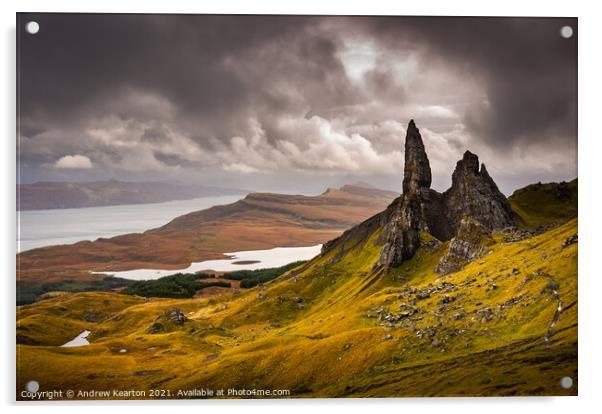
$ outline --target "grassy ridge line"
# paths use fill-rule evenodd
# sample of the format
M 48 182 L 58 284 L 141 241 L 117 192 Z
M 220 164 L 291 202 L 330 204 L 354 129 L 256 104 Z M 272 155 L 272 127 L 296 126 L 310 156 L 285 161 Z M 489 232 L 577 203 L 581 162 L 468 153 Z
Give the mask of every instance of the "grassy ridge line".
M 578 178 L 569 182 L 553 183 L 536 183 L 517 190 L 508 199 L 513 209 L 519 217 L 519 226 L 530 230 L 534 230 L 538 227 L 553 224 L 560 224 L 578 216 Z

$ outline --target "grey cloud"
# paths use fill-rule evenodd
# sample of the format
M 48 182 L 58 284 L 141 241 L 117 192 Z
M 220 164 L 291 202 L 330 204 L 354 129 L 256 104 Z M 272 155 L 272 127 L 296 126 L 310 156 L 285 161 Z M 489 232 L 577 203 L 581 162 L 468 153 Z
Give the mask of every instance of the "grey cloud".
M 386 18 L 370 21 L 370 32 L 384 40 L 391 48 L 410 47 L 423 49 L 430 64 L 444 62 L 450 70 L 457 70 L 464 76 L 484 80 L 487 103 L 480 102 L 468 110 L 465 117 L 466 124 L 475 136 L 502 150 L 523 141 L 545 141 L 563 135 L 575 141 L 576 135 L 577 43 L 577 19 L 569 18 L 445 18 Z M 567 24 L 574 28 L 575 35 L 569 39 L 560 37 L 560 28 Z
M 231 175 L 253 183 L 261 173 L 263 182 L 275 184 L 267 175 L 276 173 L 280 180 L 294 179 L 309 170 L 318 186 L 332 181 L 333 174 L 381 177 L 379 183 L 398 180 L 405 123 L 413 116 L 430 138 L 427 146 L 434 165 L 447 176 L 456 158 L 468 146 L 494 161 L 491 171 L 507 178 L 508 187 L 546 174 L 545 165 L 525 171 L 521 177 L 513 177 L 503 169 L 516 166 L 516 149 L 533 159 L 533 151 L 546 151 L 560 166 L 563 177 L 573 173 L 574 160 L 568 155 L 575 151 L 576 71 L 576 40 L 562 39 L 557 32 L 563 24 L 577 25 L 574 19 L 511 19 L 261 16 L 19 14 L 20 23 L 35 19 L 42 26 L 39 34 L 31 37 L 19 30 L 20 58 L 21 162 L 34 172 L 67 154 L 87 155 L 100 174 L 172 174 L 228 180 Z M 365 43 L 374 60 L 357 79 L 349 76 L 342 55 L 351 40 Z

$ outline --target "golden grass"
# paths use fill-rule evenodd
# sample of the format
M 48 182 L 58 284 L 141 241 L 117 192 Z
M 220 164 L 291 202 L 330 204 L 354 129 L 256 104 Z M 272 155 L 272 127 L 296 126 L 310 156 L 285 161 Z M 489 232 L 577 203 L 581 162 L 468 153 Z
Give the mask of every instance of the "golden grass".
M 210 298 L 147 301 L 112 293 L 69 294 L 18 309 L 17 323 L 21 330 L 35 332 L 35 339 L 46 346 L 18 345 L 18 391 L 33 377 L 40 382 L 42 390 L 51 388 L 76 389 L 149 389 L 234 388 L 291 389 L 293 396 L 312 397 L 324 396 L 525 395 L 575 395 L 577 390 L 577 243 L 561 249 L 562 241 L 577 232 L 577 219 L 544 233 L 515 243 L 503 243 L 497 235 L 491 254 L 466 266 L 462 271 L 441 277 L 433 271 L 447 244 L 433 250 L 421 249 L 415 257 L 394 270 L 372 270 L 380 249 L 375 243 L 379 230 L 338 259 L 332 251 L 268 284 L 237 293 Z M 395 315 L 401 305 L 413 302 L 421 311 L 412 326 L 387 327 L 374 316 L 382 308 Z M 174 307 L 183 310 L 191 322 L 170 325 L 167 333 L 151 334 L 147 331 L 157 317 Z M 92 330 L 91 346 L 67 349 L 56 347 L 68 334 L 74 336 L 84 328 Z M 441 286 L 444 282 L 455 285 L 454 291 L 433 293 L 427 298 L 418 301 L 415 294 L 403 291 Z M 553 284 L 565 309 L 554 327 L 549 345 L 544 342 L 558 305 L 552 289 Z M 559 379 L 568 374 L 576 383 L 569 391 L 559 387 Z M 104 312 L 104 318 L 96 322 L 82 322 L 83 315 Z M 491 316 L 483 320 L 481 310 L 491 308 Z M 441 303 L 445 295 L 455 297 L 450 303 Z M 421 332 L 433 332 L 432 337 L 417 334 Z M 55 329 L 64 320 L 64 330 Z

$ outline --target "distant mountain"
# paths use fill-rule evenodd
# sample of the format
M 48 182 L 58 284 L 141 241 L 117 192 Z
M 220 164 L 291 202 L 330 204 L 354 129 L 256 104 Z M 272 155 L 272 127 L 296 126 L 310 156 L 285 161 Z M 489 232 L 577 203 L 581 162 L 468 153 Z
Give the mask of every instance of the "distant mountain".
M 114 180 L 87 182 L 41 182 L 17 185 L 17 209 L 21 211 L 34 210 L 76 208 L 133 204 L 142 204 L 191 199 L 199 197 L 243 194 L 248 191 L 243 190 L 165 181 L 153 182 L 129 182 Z
M 317 245 L 337 237 L 345 230 L 386 208 L 398 194 L 389 191 L 347 185 L 337 189 L 329 189 L 320 195 L 312 196 L 265 193 L 251 193 L 241 200 L 231 204 L 218 206 L 177 217 L 165 226 L 142 233 L 122 235 L 108 239 L 102 238 L 93 242 L 84 241 L 69 245 L 52 246 L 23 252 L 17 256 L 19 281 L 30 283 L 41 283 L 51 280 L 95 279 L 88 271 L 128 270 L 143 268 L 176 269 L 188 266 L 192 262 L 223 258 L 224 252 Z

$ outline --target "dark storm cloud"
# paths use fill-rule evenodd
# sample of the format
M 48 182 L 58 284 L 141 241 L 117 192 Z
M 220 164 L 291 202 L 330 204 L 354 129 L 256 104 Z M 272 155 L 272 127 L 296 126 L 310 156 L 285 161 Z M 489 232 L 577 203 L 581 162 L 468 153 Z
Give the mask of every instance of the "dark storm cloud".
M 530 142 L 547 140 L 557 135 L 564 135 L 571 139 L 575 139 L 576 127 L 577 50 L 577 19 L 565 18 L 385 18 L 369 21 L 369 30 L 393 48 L 419 47 L 431 62 L 446 62 L 451 70 L 459 70 L 466 76 L 484 79 L 488 102 L 469 109 L 465 115 L 465 121 L 470 130 L 479 138 L 502 149 L 524 141 Z M 566 25 L 572 26 L 575 34 L 570 40 L 560 36 L 560 29 Z
M 214 171 L 214 176 L 277 173 L 282 181 L 295 172 L 314 174 L 315 186 L 324 186 L 333 174 L 389 176 L 396 183 L 403 167 L 402 140 L 408 118 L 415 117 L 424 134 L 433 166 L 447 177 L 457 156 L 469 147 L 492 159 L 492 174 L 518 170 L 526 183 L 549 172 L 549 166 L 530 162 L 547 157 L 566 178 L 575 172 L 573 159 L 565 160 L 576 144 L 576 39 L 562 39 L 559 28 L 568 23 L 576 29 L 575 19 L 525 19 L 258 16 L 20 14 L 19 21 L 20 160 L 34 175 L 49 174 L 63 156 L 87 156 L 98 174 L 145 174 L 151 171 L 191 176 L 191 172 Z M 31 19 L 41 23 L 38 35 L 26 35 L 22 25 Z M 510 177 L 508 187 L 513 189 L 518 179 Z M 517 152 L 527 160 L 515 160 Z
M 232 18 L 221 16 L 132 15 L 28 14 L 20 16 L 21 21 L 37 20 L 42 28 L 39 36 L 21 36 L 21 109 L 24 116 L 35 115 L 47 120 L 97 115 L 98 104 L 132 88 L 155 92 L 177 104 L 180 110 L 209 115 L 235 111 L 251 103 L 248 87 L 240 76 L 227 66 L 229 57 L 245 53 L 271 39 L 288 40 L 290 33 L 306 26 L 306 19 L 302 17 L 275 18 L 261 17 Z M 319 44 L 311 50 L 305 49 L 303 59 L 311 59 L 312 52 L 323 58 L 328 51 L 328 45 Z M 324 73 L 328 71 L 328 59 L 323 59 L 324 65 L 318 69 Z

